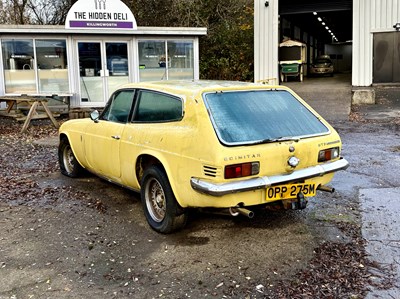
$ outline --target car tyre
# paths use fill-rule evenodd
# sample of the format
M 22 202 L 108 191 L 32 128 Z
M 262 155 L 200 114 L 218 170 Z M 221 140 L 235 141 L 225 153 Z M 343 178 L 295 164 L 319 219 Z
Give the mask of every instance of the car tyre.
M 180 207 L 176 200 L 165 172 L 157 166 L 150 166 L 144 173 L 141 182 L 141 198 L 145 216 L 151 228 L 158 232 L 167 234 L 182 228 L 186 225 L 188 214 L 184 209 Z
M 60 170 L 63 175 L 74 178 L 78 177 L 82 174 L 83 170 L 83 168 L 79 163 L 76 158 L 73 152 L 69 142 L 68 139 L 64 138 L 60 140 L 58 151 L 58 153 Z

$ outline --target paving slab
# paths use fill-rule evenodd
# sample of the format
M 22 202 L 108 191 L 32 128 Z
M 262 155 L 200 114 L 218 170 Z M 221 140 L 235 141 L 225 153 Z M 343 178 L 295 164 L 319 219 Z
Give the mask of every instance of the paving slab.
M 362 211 L 362 234 L 366 242 L 366 251 L 370 256 L 370 260 L 374 262 L 377 267 L 371 271 L 379 285 L 382 285 L 382 280 L 387 280 L 384 284 L 390 287 L 387 289 L 382 289 L 372 286 L 370 291 L 365 299 L 380 298 L 384 299 L 391 298 L 400 298 L 400 201 L 400 188 L 373 188 L 371 189 L 360 189 L 360 203 Z

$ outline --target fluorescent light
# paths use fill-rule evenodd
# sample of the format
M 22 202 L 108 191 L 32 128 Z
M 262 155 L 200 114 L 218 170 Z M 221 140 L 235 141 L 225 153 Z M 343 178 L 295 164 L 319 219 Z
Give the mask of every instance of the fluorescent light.
M 324 22 L 320 23 L 323 25 L 326 25 L 326 23 Z
M 318 19 L 318 21 L 322 22 L 322 20 L 319 16 Z
M 314 15 L 317 15 L 317 12 L 313 12 Z
M 327 26 L 324 27 L 328 30 L 329 30 L 329 27 Z

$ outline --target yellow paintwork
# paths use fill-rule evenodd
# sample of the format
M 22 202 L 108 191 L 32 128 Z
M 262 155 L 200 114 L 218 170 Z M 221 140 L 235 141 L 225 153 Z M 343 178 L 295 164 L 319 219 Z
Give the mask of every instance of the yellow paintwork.
M 329 143 L 336 142 L 334 146 L 341 147 L 340 137 L 335 130 L 306 103 L 292 91 L 285 87 L 233 82 L 197 81 L 199 82 L 161 81 L 163 82 L 128 84 L 124 88 L 143 88 L 160 91 L 178 96 L 184 101 L 184 117 L 180 122 L 156 123 L 141 123 L 119 124 L 101 120 L 97 123 L 89 119 L 69 120 L 60 127 L 60 134 L 68 137 L 74 153 L 81 165 L 91 171 L 114 182 L 135 190 L 140 190 L 139 180 L 138 157 L 142 155 L 149 155 L 159 160 L 165 170 L 178 203 L 183 207 L 231 207 L 241 204 L 248 206 L 266 203 L 265 196 L 265 189 L 243 192 L 216 197 L 197 192 L 191 187 L 190 179 L 194 177 L 216 183 L 230 182 L 244 179 L 224 180 L 224 165 L 256 161 L 260 162 L 260 176 L 267 176 L 285 174 L 291 171 L 286 161 L 294 154 L 288 150 L 291 145 L 295 146 L 295 155 L 301 160 L 296 170 L 316 165 L 317 155 L 320 150 L 332 147 Z M 244 90 L 265 89 L 279 89 L 288 90 L 323 122 L 330 129 L 330 134 L 322 136 L 302 139 L 298 142 L 291 141 L 245 146 L 226 147 L 219 142 L 202 99 L 202 93 L 209 91 L 238 89 Z M 314 183 L 318 186 L 327 184 L 333 177 L 333 173 L 304 181 Z M 205 176 L 203 166 L 209 166 L 216 169 L 216 177 Z M 97 133 L 102 135 L 101 139 L 92 137 Z M 116 135 L 120 136 L 119 141 L 110 137 Z

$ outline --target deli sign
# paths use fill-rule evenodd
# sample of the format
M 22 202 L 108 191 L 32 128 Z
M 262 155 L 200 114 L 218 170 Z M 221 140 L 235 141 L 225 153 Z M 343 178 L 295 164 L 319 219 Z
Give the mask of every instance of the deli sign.
M 68 13 L 65 25 L 66 29 L 75 29 L 79 28 L 94 29 L 119 29 L 117 30 L 126 29 L 137 29 L 136 21 L 130 9 L 120 0 L 78 0 L 71 8 Z

